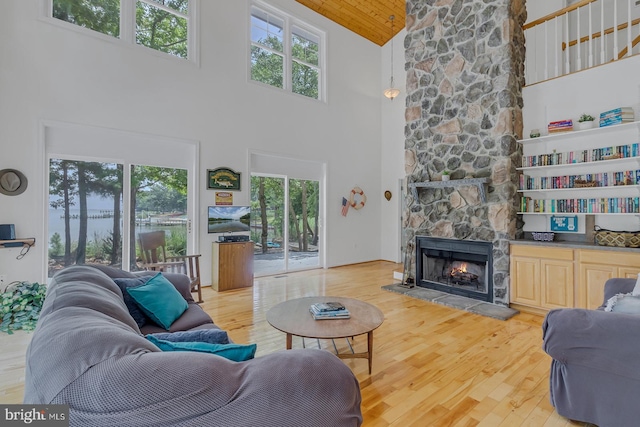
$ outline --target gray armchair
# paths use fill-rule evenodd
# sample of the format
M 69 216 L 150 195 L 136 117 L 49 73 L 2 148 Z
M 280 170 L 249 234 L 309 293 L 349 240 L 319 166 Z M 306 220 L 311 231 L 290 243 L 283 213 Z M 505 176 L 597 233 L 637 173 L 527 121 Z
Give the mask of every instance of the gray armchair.
M 640 425 L 640 406 L 637 401 L 640 390 L 640 315 L 604 311 L 607 299 L 619 293 L 630 293 L 634 287 L 636 279 L 617 278 L 606 281 L 603 303 L 597 310 L 575 309 L 560 309 L 549 311 L 543 323 L 544 351 L 553 358 L 550 376 L 550 392 L 551 402 L 559 414 L 573 420 L 592 423 L 602 427 L 615 427 L 636 426 Z

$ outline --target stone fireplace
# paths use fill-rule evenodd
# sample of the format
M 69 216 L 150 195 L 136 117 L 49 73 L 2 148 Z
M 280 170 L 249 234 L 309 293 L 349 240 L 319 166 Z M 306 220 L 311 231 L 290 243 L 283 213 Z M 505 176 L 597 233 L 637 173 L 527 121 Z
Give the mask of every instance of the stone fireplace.
M 473 292 L 481 285 L 486 288 L 478 298 L 501 305 L 509 304 L 509 241 L 522 235 L 522 221 L 518 221 L 518 174 L 516 168 L 520 164 L 522 153 L 517 141 L 522 134 L 522 88 L 524 81 L 524 35 L 522 29 L 526 16 L 524 0 L 407 0 L 407 35 L 405 39 L 405 55 L 407 74 L 405 165 L 408 186 L 415 191 L 407 191 L 403 220 L 403 239 L 405 243 L 414 242 L 417 249 L 420 237 L 427 237 L 465 242 L 481 242 L 491 264 L 467 276 L 454 272 L 454 285 L 439 283 L 447 292 L 460 294 L 462 290 Z M 425 273 L 425 265 L 434 271 L 449 270 L 460 252 L 456 249 L 438 261 L 428 260 L 430 252 L 411 251 L 411 266 L 417 277 Z M 451 172 L 451 181 L 442 183 L 441 178 L 445 169 Z M 481 284 L 468 279 L 478 275 Z M 471 254 L 472 264 L 478 254 Z

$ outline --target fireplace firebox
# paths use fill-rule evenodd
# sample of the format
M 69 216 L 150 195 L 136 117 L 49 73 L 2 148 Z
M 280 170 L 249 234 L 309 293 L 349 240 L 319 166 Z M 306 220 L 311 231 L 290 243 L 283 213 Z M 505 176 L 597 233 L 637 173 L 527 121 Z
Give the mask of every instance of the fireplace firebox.
M 458 240 L 420 236 L 416 236 L 416 284 L 419 286 L 489 302 L 493 302 L 493 287 L 492 283 L 493 271 L 493 263 L 492 258 L 493 246 L 491 242 L 465 240 Z

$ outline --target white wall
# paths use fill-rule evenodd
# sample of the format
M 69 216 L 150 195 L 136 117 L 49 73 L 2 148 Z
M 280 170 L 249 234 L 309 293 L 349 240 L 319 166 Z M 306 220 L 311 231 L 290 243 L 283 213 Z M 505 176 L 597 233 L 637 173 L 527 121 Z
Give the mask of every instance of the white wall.
M 401 262 L 400 256 L 401 234 L 400 230 L 401 212 L 401 200 L 400 181 L 405 177 L 404 164 L 404 154 L 405 134 L 404 136 L 406 97 L 406 78 L 404 48 L 404 39 L 406 35 L 406 29 L 402 29 L 396 36 L 382 47 L 381 60 L 381 92 L 389 87 L 391 67 L 391 44 L 393 43 L 393 51 L 394 86 L 400 90 L 400 95 L 391 101 L 383 96 L 381 100 L 381 133 L 382 141 L 381 164 L 381 193 L 387 190 L 391 191 L 393 197 L 388 201 L 381 195 L 382 204 L 381 209 L 381 259 L 397 262 Z
M 272 0 L 273 5 L 327 32 L 328 104 L 318 102 L 250 82 L 247 78 L 249 1 L 200 2 L 200 66 L 151 52 L 144 48 L 88 36 L 39 19 L 40 0 L 11 0 L 3 3 L 0 26 L 0 168 L 19 168 L 29 179 L 29 188 L 21 196 L 0 196 L 0 223 L 15 223 L 19 237 L 37 237 L 37 246 L 23 259 L 17 262 L 15 249 L 0 250 L 0 274 L 8 274 L 8 280 L 43 280 L 46 274 L 46 239 L 41 230 L 46 208 L 45 165 L 38 128 L 42 120 L 67 122 L 200 141 L 199 237 L 204 283 L 210 283 L 211 236 L 206 235 L 206 207 L 212 203 L 214 193 L 203 188 L 206 169 L 224 166 L 243 172 L 243 191 L 234 195 L 235 204 L 247 204 L 248 152 L 252 150 L 327 163 L 327 267 L 379 259 L 381 244 L 380 234 L 382 193 L 381 164 L 381 48 L 329 21 L 292 0 Z M 351 210 L 346 218 L 340 215 L 340 203 L 354 185 L 358 185 L 367 193 L 368 205 L 359 211 Z

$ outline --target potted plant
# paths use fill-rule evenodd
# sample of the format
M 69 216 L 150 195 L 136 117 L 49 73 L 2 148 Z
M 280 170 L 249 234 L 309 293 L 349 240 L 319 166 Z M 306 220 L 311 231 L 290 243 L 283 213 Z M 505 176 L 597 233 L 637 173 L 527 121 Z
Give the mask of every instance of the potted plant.
M 578 127 L 580 130 L 589 129 L 593 127 L 595 123 L 595 118 L 592 116 L 588 114 L 584 113 L 580 117 L 578 121 Z
M 445 169 L 442 173 L 442 181 L 449 181 L 450 179 L 450 171 L 446 170 Z
M 46 294 L 46 286 L 42 284 L 25 282 L 11 282 L 0 295 L 0 304 L 2 315 L 2 321 L 0 324 L 0 331 L 10 334 L 15 330 L 20 330 L 31 331 L 35 328 Z

